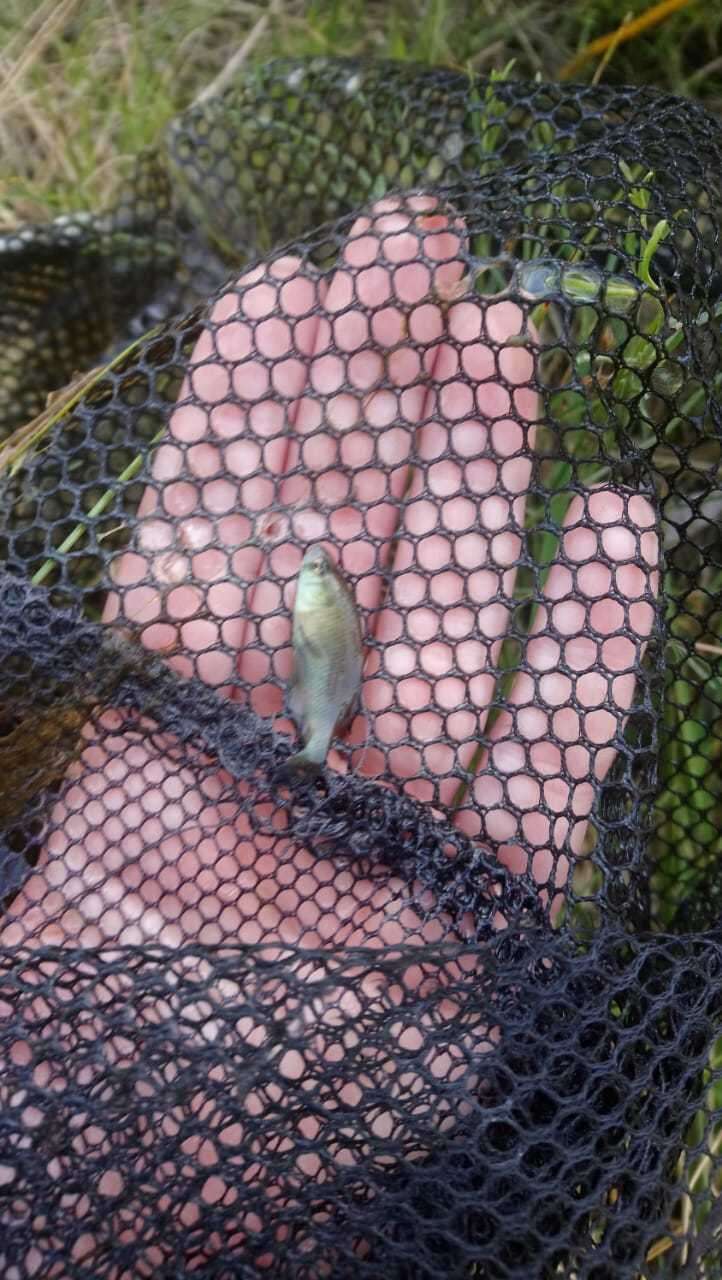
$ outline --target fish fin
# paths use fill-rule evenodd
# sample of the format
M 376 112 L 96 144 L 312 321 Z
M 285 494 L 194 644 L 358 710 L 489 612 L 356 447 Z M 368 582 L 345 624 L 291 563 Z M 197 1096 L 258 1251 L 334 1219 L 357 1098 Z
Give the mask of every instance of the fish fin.
M 338 737 L 344 736 L 350 729 L 359 709 L 360 703 L 360 699 L 357 694 L 345 710 L 344 710 L 335 727 L 334 735 Z
M 293 719 L 299 728 L 303 728 L 304 711 L 303 688 L 302 682 L 300 678 L 300 673 L 296 672 L 288 689 L 287 698 L 287 708 L 291 718 Z
M 324 650 L 323 646 L 316 643 L 310 638 L 304 629 L 300 620 L 296 620 L 295 627 L 302 644 L 299 645 L 298 640 L 294 637 L 294 649 L 299 657 L 304 651 L 304 649 L 318 659 L 324 656 Z
M 308 682 L 308 671 L 306 654 L 303 648 L 299 647 L 294 654 L 294 666 L 287 692 L 287 706 L 291 717 L 302 731 L 302 737 L 306 736 L 304 708 L 304 689 Z

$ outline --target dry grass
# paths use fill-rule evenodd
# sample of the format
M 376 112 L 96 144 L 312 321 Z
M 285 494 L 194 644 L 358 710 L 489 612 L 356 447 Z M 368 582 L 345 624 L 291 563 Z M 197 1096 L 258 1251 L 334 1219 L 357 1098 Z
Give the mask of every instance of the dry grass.
M 647 0 L 575 0 L 562 7 L 554 0 L 441 0 L 314 0 L 145 0 L 7 0 L 0 15 L 0 226 L 42 220 L 58 212 L 106 205 L 132 157 L 155 137 L 165 122 L 188 103 L 224 85 L 243 61 L 283 54 L 371 54 L 489 70 L 516 58 L 515 74 L 552 78 L 589 40 L 614 30 L 628 12 L 637 15 L 647 7 Z M 722 10 L 694 4 L 666 18 L 655 30 L 617 49 L 604 71 L 605 79 L 641 81 L 706 98 L 712 106 L 722 105 Z M 599 69 L 599 58 L 588 62 L 578 78 L 590 79 Z

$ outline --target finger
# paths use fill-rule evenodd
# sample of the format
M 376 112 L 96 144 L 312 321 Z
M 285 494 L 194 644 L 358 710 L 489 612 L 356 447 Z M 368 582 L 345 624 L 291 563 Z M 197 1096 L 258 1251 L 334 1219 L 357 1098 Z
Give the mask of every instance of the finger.
M 54 806 L 39 864 L 8 912 L 8 931 L 18 933 L 18 940 L 57 945 L 97 946 L 111 939 L 131 946 L 155 939 L 172 947 L 197 934 L 215 917 L 200 918 L 195 909 L 203 895 L 203 878 L 211 866 L 237 883 L 243 873 L 237 857 L 230 858 L 221 852 L 231 814 L 237 813 L 242 789 L 188 759 L 180 768 L 170 741 L 166 751 L 157 735 L 143 740 L 127 731 L 124 717 L 113 711 L 104 713 L 95 728 L 87 727 L 88 745 L 69 773 L 63 795 Z
M 110 602 L 105 618 L 122 617 L 142 626 L 144 643 L 153 648 L 181 647 L 187 656 L 173 663 L 217 685 L 232 676 L 234 651 L 247 641 L 247 584 L 254 581 L 264 554 L 266 509 L 272 489 L 266 472 L 283 466 L 288 445 L 287 416 L 304 386 L 306 358 L 315 338 L 313 310 L 320 286 L 298 258 L 284 257 L 248 273 L 218 300 L 192 355 L 180 402 L 169 423 L 169 438 L 154 454 L 153 479 L 140 505 L 135 551 L 124 554 L 113 568 L 114 582 L 124 593 Z
M 270 672 L 281 682 L 290 674 L 290 593 L 284 593 L 284 609 L 278 607 L 277 579 L 293 582 L 306 544 L 326 538 L 336 543 L 342 568 L 354 578 L 359 606 L 373 611 L 382 593 L 383 555 L 394 534 L 416 428 L 423 415 L 426 397 L 423 355 L 431 350 L 437 336 L 439 307 L 428 306 L 429 294 L 461 274 L 459 231 L 431 197 L 378 202 L 370 214 L 356 220 L 329 285 L 315 348 L 309 362 L 309 381 L 295 417 L 286 477 L 277 485 L 277 499 L 293 537 L 278 547 L 252 594 L 252 612 L 266 642 L 277 649 L 270 662 L 246 649 L 239 664 L 242 678 L 254 687 L 259 710 L 278 710 L 281 690 L 267 683 Z
M 368 693 L 381 718 L 378 730 L 392 747 L 388 762 L 395 775 L 408 779 L 407 789 L 421 799 L 449 805 L 472 753 L 494 690 L 494 670 L 508 622 L 509 607 L 520 550 L 538 397 L 526 384 L 534 372 L 530 351 L 505 342 L 520 332 L 524 315 L 518 306 L 505 302 L 483 309 L 477 300 L 468 297 L 449 307 L 448 340 L 440 346 L 434 377 L 431 411 L 421 430 L 413 482 L 399 535 L 400 546 L 391 596 L 379 624 L 383 667 L 396 686 L 394 706 L 379 678 Z
M 499 846 L 499 858 L 515 871 L 530 868 L 539 883 L 563 884 L 569 871 L 568 857 L 559 858 L 561 848 L 577 854 L 583 846 L 596 789 L 616 757 L 615 743 L 633 703 L 643 650 L 654 623 L 658 552 L 653 508 L 646 498 L 603 488 L 571 502 L 560 547 L 561 558 L 552 566 L 525 655 L 525 670 L 517 676 L 503 712 L 491 731 L 491 745 L 472 787 L 474 806 L 482 815 L 484 833 Z M 469 829 L 468 809 L 459 820 Z

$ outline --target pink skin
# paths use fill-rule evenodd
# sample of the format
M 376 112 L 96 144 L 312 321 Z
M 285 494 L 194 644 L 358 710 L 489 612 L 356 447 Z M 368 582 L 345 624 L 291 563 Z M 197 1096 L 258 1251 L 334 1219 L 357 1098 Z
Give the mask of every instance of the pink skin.
M 353 768 L 444 809 L 455 795 L 454 762 L 469 766 L 487 717 L 514 584 L 537 403 L 529 386 L 533 356 L 524 346 L 490 347 L 520 333 L 522 310 L 508 301 L 481 308 L 463 278 L 464 226 L 430 197 L 382 201 L 355 223 L 328 284 L 297 258 L 281 258 L 251 270 L 214 306 L 211 325 L 201 337 L 141 506 L 135 546 L 117 560 L 105 619 L 141 623 L 146 646 L 169 653 L 169 663 L 249 703 L 259 715 L 280 717 L 291 663 L 290 618 L 295 574 L 309 542 L 336 544 L 373 634 L 363 692 L 365 715 L 353 728 Z M 366 880 L 348 863 L 321 858 L 275 837 L 254 835 L 238 784 L 206 763 L 176 765 L 172 742 L 136 741 L 116 712 L 108 712 L 71 773 L 38 867 L 14 903 L 2 935 L 3 945 L 222 942 L 315 948 L 437 942 L 449 925 L 416 915 L 400 878 Z M 657 554 L 653 511 L 645 499 L 604 487 L 571 503 L 564 540 L 565 563 L 551 567 L 537 630 L 524 655 L 533 673 L 521 676 L 456 821 L 472 837 L 484 828 L 513 872 L 528 867 L 520 836 L 534 852 L 530 868 L 546 896 L 563 888 L 570 867 L 560 848 L 582 851 L 593 796 L 592 779 L 604 777 L 614 760 L 613 740 L 633 699 L 635 666 L 652 627 Z M 393 582 L 386 600 L 371 537 L 383 548 L 382 569 L 397 537 Z M 334 1011 L 353 1025 L 360 1003 L 345 990 Z M 380 991 L 378 975 L 360 978 L 359 998 L 372 1001 Z M 350 500 L 370 503 L 383 496 L 364 524 Z M 289 1089 L 300 1072 L 299 1054 L 288 1054 Z M 405 973 L 411 997 L 423 978 L 418 967 Z M 323 1019 L 323 1010 L 310 1000 L 304 1024 Z M 636 638 L 617 635 L 626 615 Z M 465 1055 L 484 1047 L 462 1036 Z M 346 758 L 334 749 L 330 766 L 346 767 Z M 440 611 L 425 604 L 427 587 Z M 255 645 L 273 646 L 272 660 Z

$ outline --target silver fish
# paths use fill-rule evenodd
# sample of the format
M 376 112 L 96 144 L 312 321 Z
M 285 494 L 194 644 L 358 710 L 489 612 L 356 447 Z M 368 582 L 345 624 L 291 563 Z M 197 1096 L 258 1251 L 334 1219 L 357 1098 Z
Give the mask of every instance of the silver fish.
M 357 706 L 364 658 L 360 621 L 352 592 L 333 561 L 320 545 L 306 550 L 300 569 L 293 618 L 292 640 L 295 664 L 289 695 L 289 708 L 300 729 L 304 747 L 286 762 L 284 771 L 318 773 L 324 764 L 332 738 L 350 727 Z

